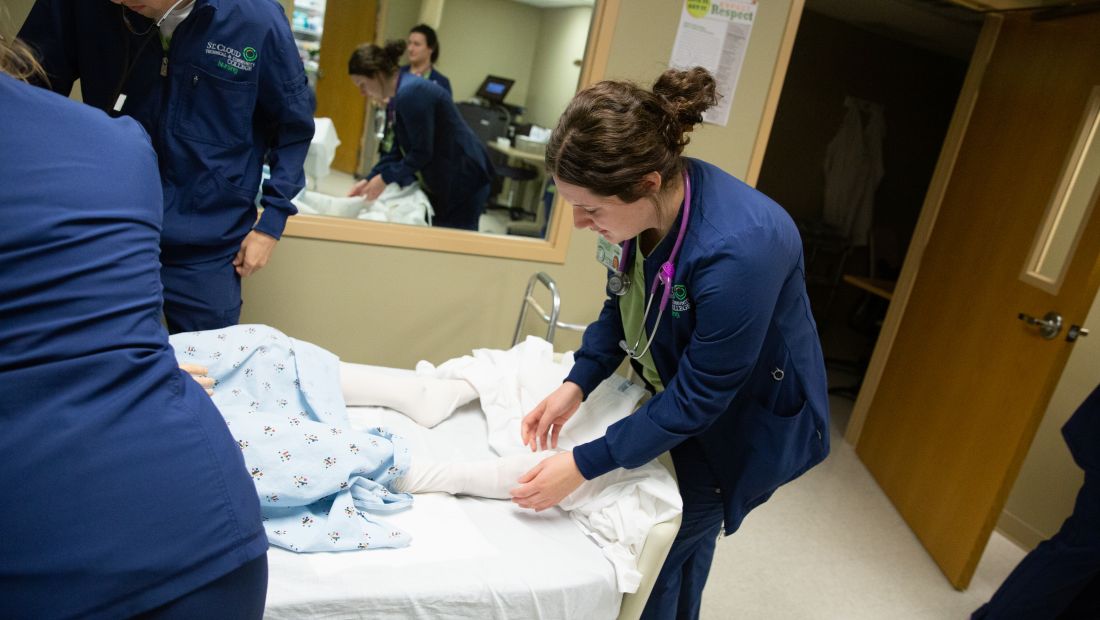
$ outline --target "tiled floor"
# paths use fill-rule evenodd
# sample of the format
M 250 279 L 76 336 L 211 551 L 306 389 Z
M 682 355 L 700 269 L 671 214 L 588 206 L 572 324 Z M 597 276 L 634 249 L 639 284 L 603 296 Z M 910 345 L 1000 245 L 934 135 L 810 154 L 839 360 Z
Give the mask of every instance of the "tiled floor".
M 1023 550 L 995 532 L 967 592 L 958 592 L 949 584 L 842 436 L 852 402 L 833 396 L 832 452 L 827 460 L 796 481 L 780 489 L 771 500 L 754 511 L 735 535 L 720 540 L 703 600 L 702 617 L 707 620 L 750 619 L 962 619 L 987 600 L 1024 554 Z

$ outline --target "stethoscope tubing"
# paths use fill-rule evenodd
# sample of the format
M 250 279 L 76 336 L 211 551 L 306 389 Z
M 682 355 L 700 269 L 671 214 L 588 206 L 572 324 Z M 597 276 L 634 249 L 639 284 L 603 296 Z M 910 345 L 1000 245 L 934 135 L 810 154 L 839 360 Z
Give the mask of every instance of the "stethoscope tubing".
M 684 190 L 683 212 L 677 238 L 668 260 L 661 265 L 658 272 L 654 278 L 641 322 L 640 330 L 633 346 L 628 346 L 625 338 L 619 342 L 619 346 L 633 359 L 641 359 L 648 351 L 660 328 L 663 315 L 671 295 L 672 282 L 675 271 L 675 262 L 684 237 L 690 213 L 691 191 L 690 182 L 686 168 L 683 172 Z M 658 312 L 653 333 L 647 336 L 646 346 L 640 353 L 636 352 L 646 331 L 646 324 L 658 286 L 663 284 L 664 288 L 658 308 Z M 630 239 L 624 242 L 624 257 L 628 255 L 630 248 Z M 620 271 L 615 275 L 628 281 L 624 272 Z M 620 263 L 625 266 L 625 259 Z

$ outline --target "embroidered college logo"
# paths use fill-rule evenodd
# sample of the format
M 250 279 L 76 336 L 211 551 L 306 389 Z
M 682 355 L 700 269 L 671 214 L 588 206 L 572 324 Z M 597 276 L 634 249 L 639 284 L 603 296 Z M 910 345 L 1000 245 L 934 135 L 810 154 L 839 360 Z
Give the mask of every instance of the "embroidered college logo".
M 255 64 L 255 60 L 259 57 L 256 49 L 252 47 L 247 47 L 240 51 L 230 46 L 208 40 L 206 47 L 205 54 L 218 57 L 216 63 L 217 67 L 231 74 L 235 75 L 243 71 L 253 71 Z
M 681 284 L 673 285 L 672 294 L 672 301 L 671 308 L 673 318 L 679 318 L 681 313 L 691 309 L 691 303 L 687 296 L 687 291 L 685 286 Z

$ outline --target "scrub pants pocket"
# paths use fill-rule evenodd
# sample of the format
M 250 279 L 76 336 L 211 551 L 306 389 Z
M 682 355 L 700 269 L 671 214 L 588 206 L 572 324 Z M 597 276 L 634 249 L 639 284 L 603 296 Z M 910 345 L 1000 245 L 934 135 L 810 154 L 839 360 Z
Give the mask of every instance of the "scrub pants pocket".
M 162 264 L 161 277 L 164 290 L 164 317 L 170 334 L 217 329 L 238 324 L 242 304 L 240 278 L 232 264 L 235 252 L 223 257 L 208 261 L 191 264 Z

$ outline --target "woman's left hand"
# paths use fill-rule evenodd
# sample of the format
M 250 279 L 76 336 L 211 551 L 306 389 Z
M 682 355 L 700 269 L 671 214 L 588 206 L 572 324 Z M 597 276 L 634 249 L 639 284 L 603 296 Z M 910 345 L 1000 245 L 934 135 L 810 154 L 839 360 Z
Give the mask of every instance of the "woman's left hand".
M 532 509 L 538 512 L 555 506 L 582 484 L 585 480 L 575 463 L 572 451 L 558 454 L 543 460 L 519 479 L 520 486 L 511 490 L 512 501 L 522 507 Z

